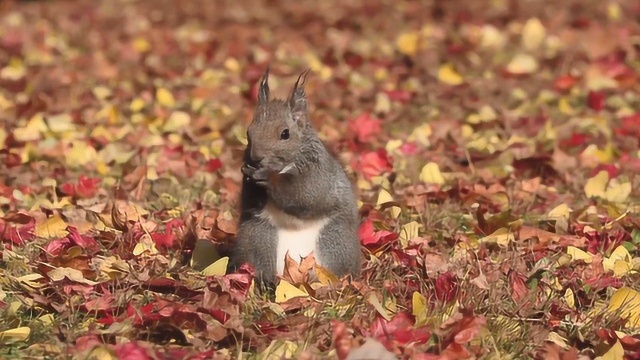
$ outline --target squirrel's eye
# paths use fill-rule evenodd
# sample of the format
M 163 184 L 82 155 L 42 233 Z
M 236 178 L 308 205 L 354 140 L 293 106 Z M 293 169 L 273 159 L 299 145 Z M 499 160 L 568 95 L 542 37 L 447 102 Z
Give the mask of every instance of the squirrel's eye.
M 281 140 L 285 140 L 289 139 L 289 129 L 284 129 L 280 135 L 280 138 Z

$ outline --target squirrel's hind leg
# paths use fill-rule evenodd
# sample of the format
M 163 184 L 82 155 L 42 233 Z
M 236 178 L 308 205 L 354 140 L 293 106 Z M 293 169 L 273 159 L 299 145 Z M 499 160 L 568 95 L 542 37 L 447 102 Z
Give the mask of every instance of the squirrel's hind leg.
M 362 262 L 362 254 L 359 240 L 357 236 L 357 232 L 345 219 L 337 217 L 332 219 L 321 231 L 318 241 L 318 256 L 321 264 L 335 275 L 341 277 L 349 274 L 356 278 L 360 273 Z
M 231 257 L 232 269 L 237 269 L 244 263 L 249 263 L 255 270 L 256 283 L 263 284 L 275 281 L 276 268 L 277 234 L 276 228 L 268 221 L 257 216 L 253 216 L 243 221 L 239 226 Z

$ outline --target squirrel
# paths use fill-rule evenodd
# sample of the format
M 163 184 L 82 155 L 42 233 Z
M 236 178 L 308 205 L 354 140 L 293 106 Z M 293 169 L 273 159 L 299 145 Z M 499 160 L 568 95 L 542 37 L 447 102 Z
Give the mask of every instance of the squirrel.
M 258 285 L 272 286 L 284 271 L 286 254 L 299 263 L 301 259 L 313 253 L 316 263 L 339 277 L 348 275 L 357 276 L 360 272 L 362 254 L 357 233 L 359 219 L 356 199 L 351 182 L 341 164 L 327 149 L 310 123 L 304 86 L 310 69 L 300 74 L 288 99 L 269 99 L 268 66 L 259 83 L 257 107 L 252 121 L 247 130 L 248 143 L 243 156 L 240 221 L 231 257 L 232 266 L 238 267 L 244 263 L 252 265 Z

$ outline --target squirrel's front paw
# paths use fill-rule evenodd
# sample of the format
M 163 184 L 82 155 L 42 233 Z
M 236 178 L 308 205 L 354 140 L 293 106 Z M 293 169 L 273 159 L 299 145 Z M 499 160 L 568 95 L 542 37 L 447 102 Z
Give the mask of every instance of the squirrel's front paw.
M 241 169 L 241 172 L 246 176 L 250 178 L 253 178 L 253 176 L 257 170 L 257 169 L 249 164 L 245 163 L 244 163 Z

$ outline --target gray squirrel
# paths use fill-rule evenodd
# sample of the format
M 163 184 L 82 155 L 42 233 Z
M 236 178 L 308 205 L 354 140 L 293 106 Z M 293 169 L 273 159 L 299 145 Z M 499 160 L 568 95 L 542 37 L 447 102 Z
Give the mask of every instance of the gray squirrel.
M 309 70 L 300 74 L 288 99 L 269 99 L 268 66 L 259 83 L 257 108 L 247 132 L 248 145 L 244 153 L 243 176 L 241 195 L 241 216 L 235 244 L 231 256 L 232 265 L 237 267 L 246 262 L 254 267 L 257 284 L 269 286 L 274 285 L 278 275 L 283 273 L 286 254 L 298 262 L 313 252 L 316 262 L 339 277 L 347 275 L 357 276 L 360 271 L 362 255 L 357 234 L 359 219 L 356 200 L 352 185 L 339 161 L 330 154 L 313 128 L 308 116 L 307 101 L 304 87 Z

